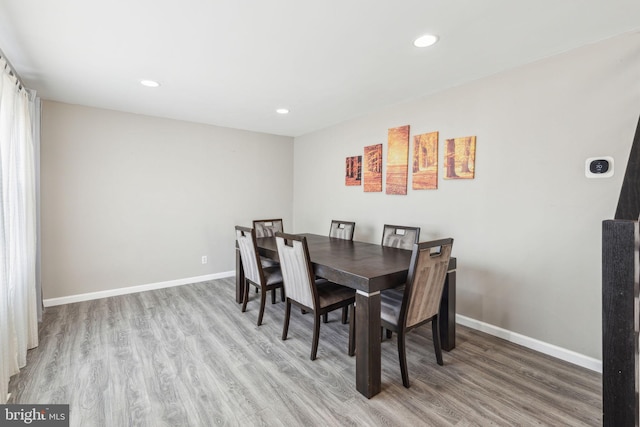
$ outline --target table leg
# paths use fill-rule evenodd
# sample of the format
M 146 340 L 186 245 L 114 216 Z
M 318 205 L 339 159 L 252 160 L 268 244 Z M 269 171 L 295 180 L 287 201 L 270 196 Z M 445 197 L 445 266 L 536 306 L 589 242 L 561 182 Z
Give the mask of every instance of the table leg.
M 380 317 L 381 307 L 381 298 L 379 292 L 368 294 L 361 291 L 356 291 L 356 330 L 355 334 L 356 338 L 356 387 L 358 391 L 369 399 L 381 391 L 381 321 Z
M 245 279 L 244 270 L 243 270 L 239 248 L 236 248 L 236 302 L 240 304 L 243 302 L 244 289 L 245 285 Z
M 439 316 L 441 348 L 446 351 L 450 351 L 455 348 L 456 334 L 456 270 L 452 270 L 447 273 L 440 306 Z

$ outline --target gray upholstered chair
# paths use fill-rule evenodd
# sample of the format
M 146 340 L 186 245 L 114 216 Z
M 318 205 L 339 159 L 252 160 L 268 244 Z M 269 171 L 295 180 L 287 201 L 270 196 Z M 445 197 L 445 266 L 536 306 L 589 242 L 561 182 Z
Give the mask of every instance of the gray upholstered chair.
M 253 227 L 255 231 L 256 238 L 269 237 L 273 237 L 277 231 L 283 232 L 283 219 L 265 219 L 263 220 L 253 220 Z M 272 267 L 279 266 L 279 262 L 268 258 L 260 257 L 263 267 Z
M 266 294 L 270 289 L 272 292 L 272 303 L 275 303 L 276 289 L 281 288 L 281 300 L 284 301 L 284 292 L 282 274 L 280 267 L 263 267 L 257 250 L 255 230 L 247 227 L 235 226 L 236 238 L 241 257 L 242 266 L 244 271 L 246 281 L 245 285 L 242 308 L 242 312 L 246 311 L 249 293 L 249 284 L 255 286 L 257 290 L 261 290 L 260 308 L 257 325 L 261 325 L 265 308 L 266 298 Z
M 329 233 L 329 237 L 338 238 L 348 240 L 353 240 L 353 237 L 355 229 L 355 222 L 335 220 L 332 219 Z
M 381 244 L 382 246 L 398 248 L 408 250 L 412 250 L 414 245 L 419 242 L 420 228 L 416 227 L 393 225 L 385 224 L 383 228 L 383 235 Z M 392 332 L 388 330 L 386 332 L 387 337 L 391 339 Z M 404 284 L 397 287 L 401 290 L 404 288 Z
M 277 232 L 275 236 L 279 258 L 281 265 L 286 297 L 286 309 L 282 337 L 283 341 L 287 339 L 292 303 L 305 311 L 314 313 L 314 328 L 310 360 L 316 360 L 319 337 L 320 322 L 321 315 L 340 308 L 353 306 L 355 299 L 355 290 L 321 279 L 317 280 L 310 260 L 306 237 Z M 352 337 L 350 334 L 350 347 Z
M 329 237 L 342 239 L 349 240 L 353 240 L 354 233 L 355 229 L 355 222 L 347 221 L 336 220 L 332 220 L 329 233 Z M 342 323 L 346 324 L 348 320 L 347 306 L 342 311 Z M 326 313 L 323 317 L 324 324 L 328 322 L 328 316 Z
M 259 238 L 266 237 L 270 237 L 274 236 L 276 232 L 283 232 L 283 219 L 267 219 L 263 220 L 253 220 L 253 228 L 255 229 L 256 237 Z
M 384 246 L 412 250 L 414 244 L 419 242 L 420 232 L 420 227 L 411 227 L 385 224 L 383 230 L 383 235 L 381 245 Z
M 381 326 L 389 331 L 397 333 L 397 344 L 403 385 L 408 388 L 410 386 L 407 368 L 405 341 L 406 333 L 423 324 L 431 322 L 434 347 L 438 365 L 443 364 L 439 332 L 439 309 L 453 244 L 452 238 L 415 244 L 412 255 L 406 284 L 404 289 L 389 289 L 381 292 Z

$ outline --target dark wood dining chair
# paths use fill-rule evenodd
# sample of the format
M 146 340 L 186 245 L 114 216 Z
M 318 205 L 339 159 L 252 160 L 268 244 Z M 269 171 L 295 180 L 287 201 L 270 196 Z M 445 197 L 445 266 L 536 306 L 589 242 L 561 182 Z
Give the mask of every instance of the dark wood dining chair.
M 439 308 L 452 249 L 453 239 L 450 238 L 415 244 L 412 255 L 406 284 L 404 289 L 390 289 L 381 291 L 381 326 L 388 331 L 397 333 L 397 343 L 402 380 L 405 387 L 410 387 L 406 357 L 405 338 L 409 331 L 428 322 L 432 322 L 432 334 L 437 363 L 443 365 L 439 331 Z
M 420 228 L 418 227 L 385 224 L 383 228 L 383 235 L 381 244 L 382 246 L 398 248 L 408 250 L 412 250 L 414 245 L 419 242 L 420 232 Z M 392 332 L 387 329 L 386 334 L 387 338 L 391 338 Z M 404 284 L 397 286 L 398 289 L 404 289 Z
M 354 233 L 355 229 L 355 222 L 349 221 L 336 220 L 332 220 L 330 226 L 329 237 L 342 239 L 349 240 L 353 240 Z M 348 320 L 348 310 L 345 306 L 342 311 L 342 323 L 346 324 Z M 324 323 L 328 323 L 328 316 L 326 313 L 323 318 Z
M 256 238 L 269 237 L 273 237 L 277 231 L 283 232 L 283 219 L 263 219 L 261 220 L 253 220 L 253 227 L 255 231 Z M 260 257 L 263 267 L 272 267 L 279 266 L 279 262 L 275 260 L 264 257 Z
M 353 240 L 354 233 L 355 229 L 355 222 L 336 220 L 332 220 L 329 233 L 329 237 L 338 238 L 348 240 Z
M 381 245 L 384 246 L 412 250 L 414 244 L 419 242 L 420 232 L 420 228 L 416 227 L 393 225 L 384 224 L 383 233 Z
M 255 230 L 251 228 L 236 226 L 236 238 L 240 254 L 246 282 L 245 284 L 242 308 L 242 312 L 246 311 L 248 300 L 250 283 L 261 292 L 260 299 L 260 308 L 257 323 L 258 327 L 261 325 L 264 313 L 266 300 L 266 295 L 268 291 L 272 290 L 272 303 L 275 303 L 276 297 L 276 289 L 281 288 L 281 300 L 285 301 L 282 273 L 279 266 L 267 267 L 263 267 L 257 249 Z
M 346 307 L 353 307 L 355 296 L 354 290 L 323 279 L 316 279 L 310 259 L 306 237 L 278 232 L 275 237 L 282 270 L 286 299 L 286 309 L 282 337 L 282 341 L 287 339 L 292 304 L 297 306 L 306 311 L 314 313 L 314 328 L 310 360 L 316 360 L 321 320 L 321 316 L 336 309 Z M 353 338 L 350 334 L 350 343 Z
M 270 237 L 274 236 L 276 232 L 283 232 L 283 219 L 264 219 L 262 220 L 253 220 L 253 228 L 255 229 L 256 237 L 259 238 L 266 237 Z

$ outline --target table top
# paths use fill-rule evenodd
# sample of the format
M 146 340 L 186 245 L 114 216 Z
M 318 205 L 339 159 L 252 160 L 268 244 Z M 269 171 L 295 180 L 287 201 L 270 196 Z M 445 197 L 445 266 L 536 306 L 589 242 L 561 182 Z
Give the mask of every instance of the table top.
M 316 275 L 363 292 L 370 293 L 393 287 L 406 282 L 412 251 L 402 249 L 386 247 L 376 244 L 333 238 L 327 236 L 303 233 L 307 240 L 310 256 Z M 274 259 L 278 259 L 275 238 L 271 237 L 257 238 L 257 244 L 261 255 Z M 453 257 L 449 269 L 455 269 L 456 261 Z

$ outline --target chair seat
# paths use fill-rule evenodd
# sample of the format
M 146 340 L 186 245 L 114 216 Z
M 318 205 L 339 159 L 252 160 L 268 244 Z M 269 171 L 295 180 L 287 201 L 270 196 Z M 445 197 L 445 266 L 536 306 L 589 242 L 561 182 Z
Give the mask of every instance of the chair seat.
M 269 267 L 263 268 L 266 284 L 268 286 L 279 284 L 282 284 L 283 280 L 282 272 L 280 267 Z
M 279 267 L 280 265 L 280 263 L 278 261 L 268 258 L 261 256 L 260 255 L 260 260 L 263 268 L 272 267 Z
M 316 285 L 318 293 L 320 308 L 324 308 L 347 300 L 355 298 L 355 291 L 352 289 L 330 282 L 326 281 L 320 283 L 316 282 Z
M 404 291 L 404 288 L 400 289 L 395 288 L 382 291 L 381 294 L 381 319 L 383 323 L 387 323 L 390 325 L 398 326 Z

